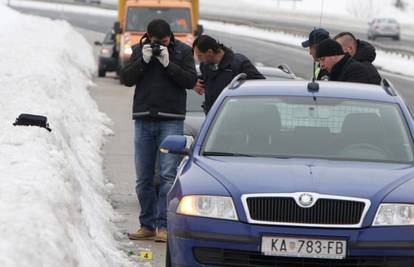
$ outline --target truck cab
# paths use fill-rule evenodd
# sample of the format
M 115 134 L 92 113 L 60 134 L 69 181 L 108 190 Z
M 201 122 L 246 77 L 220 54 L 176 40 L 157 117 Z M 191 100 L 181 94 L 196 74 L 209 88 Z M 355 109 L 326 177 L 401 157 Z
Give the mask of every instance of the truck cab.
M 118 44 L 120 68 L 124 67 L 127 63 L 132 53 L 132 46 L 139 43 L 146 31 L 147 25 L 154 19 L 163 19 L 169 23 L 176 38 L 191 46 L 195 36 L 202 33 L 202 28 L 198 23 L 199 16 L 198 5 L 198 0 L 120 0 L 118 10 L 119 28 L 117 31 L 119 35 L 117 39 Z

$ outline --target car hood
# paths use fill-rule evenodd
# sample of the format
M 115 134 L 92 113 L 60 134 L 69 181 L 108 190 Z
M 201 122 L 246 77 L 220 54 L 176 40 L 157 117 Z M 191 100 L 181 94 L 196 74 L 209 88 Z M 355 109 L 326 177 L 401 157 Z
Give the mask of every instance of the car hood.
M 197 159 L 199 166 L 219 180 L 235 198 L 239 198 L 242 194 L 259 193 L 277 193 L 310 192 L 325 194 L 374 199 L 380 201 L 390 192 L 402 184 L 412 179 L 414 175 L 414 167 L 410 165 L 397 164 L 335 161 L 307 159 L 283 159 L 261 158 L 229 157 L 201 157 Z

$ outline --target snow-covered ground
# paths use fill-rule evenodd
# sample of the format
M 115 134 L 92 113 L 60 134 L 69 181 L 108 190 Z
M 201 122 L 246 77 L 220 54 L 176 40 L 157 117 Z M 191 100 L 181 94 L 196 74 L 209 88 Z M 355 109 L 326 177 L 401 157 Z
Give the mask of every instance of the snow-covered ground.
M 47 267 L 66 266 L 93 267 L 132 266 L 115 237 L 120 235 L 113 224 L 120 219 L 109 204 L 108 197 L 112 185 L 106 182 L 103 174 L 101 149 L 106 135 L 110 134 L 109 119 L 98 111 L 96 104 L 89 95 L 87 88 L 92 85 L 91 78 L 96 69 L 92 49 L 85 39 L 66 22 L 24 15 L 11 10 L 4 5 L 5 1 L 0 1 L 0 27 L 2 31 L 0 38 L 0 109 L 0 267 Z M 234 25 L 203 21 L 207 29 L 223 31 L 236 34 L 244 34 L 299 47 L 302 37 Z M 413 76 L 414 61 L 378 50 L 377 65 L 389 70 Z M 23 5 L 47 9 L 58 9 L 64 12 L 81 12 L 115 17 L 116 12 L 87 7 L 71 7 L 47 3 L 17 2 Z M 21 113 L 34 113 L 48 116 L 52 132 L 36 127 L 13 126 L 14 119 Z M 279 1 L 261 0 L 255 3 L 270 4 Z M 299 9 L 311 0 L 304 0 L 295 7 Z M 237 0 L 241 7 L 248 0 Z M 280 1 L 280 5 L 286 5 L 285 1 Z M 227 3 L 236 0 L 221 1 Z M 217 0 L 207 0 L 211 3 Z
M 0 109 L 0 267 L 38 267 L 77 266 L 82 267 L 133 266 L 114 237 L 120 235 L 114 225 L 119 218 L 114 212 L 108 201 L 108 195 L 112 185 L 105 182 L 102 167 L 101 147 L 107 134 L 112 133 L 108 127 L 109 119 L 99 111 L 87 88 L 92 85 L 91 78 L 96 69 L 92 49 L 85 39 L 66 22 L 18 14 L 0 3 L 0 27 L 2 31 L 0 38 Z M 30 113 L 47 115 L 52 132 L 36 127 L 15 126 L 11 125 L 20 113 Z

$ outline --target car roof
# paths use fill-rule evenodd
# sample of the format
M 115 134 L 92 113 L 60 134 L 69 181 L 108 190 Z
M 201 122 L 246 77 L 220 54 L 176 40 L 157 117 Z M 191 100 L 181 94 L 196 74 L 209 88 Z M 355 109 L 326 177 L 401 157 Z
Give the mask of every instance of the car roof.
M 234 89 L 226 90 L 225 94 L 228 96 L 306 96 L 314 96 L 308 91 L 307 87 L 310 81 L 291 80 L 287 81 L 253 80 L 247 80 Z M 396 103 L 398 102 L 395 97 L 389 94 L 380 85 L 375 85 L 355 83 L 324 81 L 318 81 L 319 87 L 319 91 L 314 93 L 315 96 L 324 97 L 344 98 L 349 99 L 368 100 L 386 102 Z
M 260 73 L 266 77 L 267 79 L 278 80 L 288 80 L 293 78 L 288 74 L 282 70 L 278 68 L 274 67 L 264 66 L 256 66 L 256 67 Z

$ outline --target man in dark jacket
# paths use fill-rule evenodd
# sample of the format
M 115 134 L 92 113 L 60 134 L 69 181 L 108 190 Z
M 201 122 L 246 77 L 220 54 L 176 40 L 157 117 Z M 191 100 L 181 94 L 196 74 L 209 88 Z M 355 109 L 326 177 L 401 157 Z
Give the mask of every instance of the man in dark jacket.
M 348 32 L 342 32 L 335 36 L 335 40 L 341 45 L 345 53 L 349 53 L 352 57 L 355 60 L 362 63 L 367 69 L 369 73 L 370 78 L 375 84 L 380 84 L 382 79 L 376 68 L 372 63 L 376 57 L 376 53 L 375 49 L 372 45 L 367 42 L 360 40 L 356 39 L 352 33 Z
M 360 83 L 367 83 L 376 84 L 370 78 L 367 69 L 363 64 L 356 61 L 352 59 L 352 58 L 348 53 L 344 53 L 342 48 L 340 44 L 334 40 L 330 39 L 326 39 L 319 44 L 316 49 L 316 56 L 320 62 L 321 68 L 328 71 L 329 79 L 331 81 L 355 82 Z
M 121 76 L 126 87 L 136 85 L 133 106 L 133 118 L 135 122 L 135 162 L 137 178 L 136 185 L 136 191 L 141 208 L 139 220 L 141 227 L 137 232 L 129 235 L 129 239 L 149 239 L 155 237 L 155 241 L 165 242 L 167 238 L 167 221 L 166 216 L 167 194 L 174 181 L 180 158 L 176 155 L 157 153 L 160 144 L 167 135 L 183 135 L 183 122 L 186 111 L 186 88 L 193 88 L 197 78 L 192 50 L 191 48 L 178 40 L 175 40 L 168 23 L 163 20 L 153 20 L 148 26 L 147 31 L 140 43 L 134 46 L 130 62 L 122 71 Z M 157 196 L 154 187 L 154 171 L 157 154 L 159 154 L 160 176 L 160 184 L 159 195 Z
M 327 71 L 320 68 L 320 66 L 317 61 L 316 54 L 316 46 L 322 41 L 330 38 L 329 33 L 328 31 L 322 28 L 317 28 L 313 30 L 312 30 L 309 35 L 308 40 L 302 42 L 302 47 L 307 48 L 309 48 L 309 53 L 312 57 L 314 61 L 314 72 L 313 76 L 314 76 L 316 80 L 323 80 L 328 79 L 327 72 Z
M 247 74 L 247 79 L 266 79 L 250 61 L 247 57 L 241 54 L 235 53 L 229 48 L 218 42 L 213 38 L 207 35 L 202 35 L 195 40 L 193 44 L 193 49 L 200 62 L 201 79 L 199 79 L 193 89 L 200 94 L 205 94 L 204 111 L 207 114 L 217 98 L 225 87 L 231 82 L 234 77 L 241 73 Z

